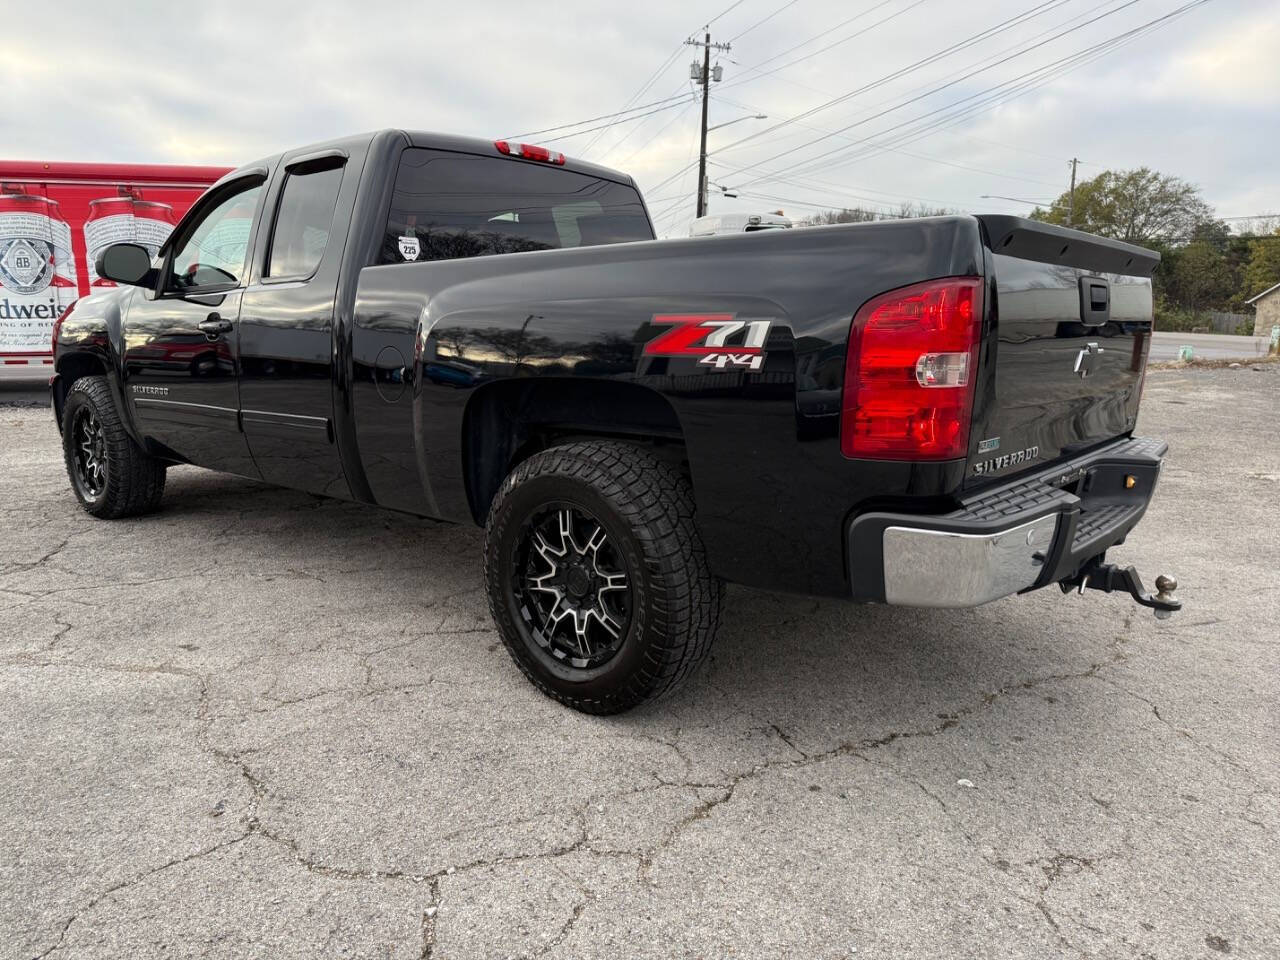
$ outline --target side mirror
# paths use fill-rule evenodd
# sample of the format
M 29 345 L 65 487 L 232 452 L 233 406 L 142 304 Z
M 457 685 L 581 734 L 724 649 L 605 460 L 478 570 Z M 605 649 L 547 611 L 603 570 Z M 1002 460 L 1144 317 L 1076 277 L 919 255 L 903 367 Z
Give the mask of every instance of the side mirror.
M 137 244 L 125 242 L 110 245 L 97 254 L 95 265 L 98 276 L 119 283 L 138 286 L 149 286 L 154 284 L 155 274 L 151 266 L 151 257 L 145 248 Z

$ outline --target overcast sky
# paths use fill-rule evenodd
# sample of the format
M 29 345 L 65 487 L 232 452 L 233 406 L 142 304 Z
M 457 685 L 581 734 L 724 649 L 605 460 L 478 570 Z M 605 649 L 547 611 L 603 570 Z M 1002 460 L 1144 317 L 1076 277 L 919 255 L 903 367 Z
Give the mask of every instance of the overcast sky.
M 393 126 L 492 137 L 522 134 L 664 100 L 605 130 L 561 138 L 598 122 L 529 138 L 636 175 L 664 234 L 684 234 L 693 211 L 696 151 L 698 112 L 688 76 L 697 51 L 679 44 L 709 21 L 714 41 L 732 41 L 732 51 L 718 56 L 725 78 L 711 90 L 711 124 L 762 113 L 710 134 L 711 181 L 742 191 L 737 200 L 712 194 L 711 212 L 783 209 L 790 215 L 853 204 L 891 208 L 908 201 L 978 211 L 1027 212 L 1026 202 L 980 199 L 984 193 L 1029 200 L 1053 198 L 1067 187 L 1070 157 L 1079 157 L 1081 179 L 1106 169 L 1145 165 L 1193 181 L 1222 217 L 1280 212 L 1280 5 L 1274 0 L 1213 0 L 1089 63 L 1071 59 L 1178 8 L 1188 0 L 747 0 L 606 4 L 581 0 L 457 3 L 257 4 L 110 4 L 97 0 L 61 0 L 44 17 L 28 14 L 10 23 L 0 67 L 0 156 L 21 159 L 239 164 L 284 148 L 357 131 Z

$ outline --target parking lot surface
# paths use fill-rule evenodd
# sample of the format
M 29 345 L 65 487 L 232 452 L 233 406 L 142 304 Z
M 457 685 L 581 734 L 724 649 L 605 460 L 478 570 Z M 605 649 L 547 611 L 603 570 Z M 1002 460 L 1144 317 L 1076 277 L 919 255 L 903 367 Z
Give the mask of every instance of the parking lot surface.
M 968 611 L 895 610 L 733 588 L 713 658 L 679 694 L 621 718 L 581 717 L 540 696 L 520 677 L 492 630 L 481 582 L 478 533 L 186 468 L 172 470 L 163 510 L 152 517 L 106 524 L 81 513 L 69 489 L 48 410 L 0 407 L 0 958 L 851 957 L 1280 957 L 1280 647 L 1278 365 L 1262 369 L 1164 371 L 1149 375 L 1139 432 L 1167 437 L 1172 448 L 1152 511 L 1113 559 L 1178 576 L 1184 612 L 1161 622 L 1125 597 L 1041 592 Z

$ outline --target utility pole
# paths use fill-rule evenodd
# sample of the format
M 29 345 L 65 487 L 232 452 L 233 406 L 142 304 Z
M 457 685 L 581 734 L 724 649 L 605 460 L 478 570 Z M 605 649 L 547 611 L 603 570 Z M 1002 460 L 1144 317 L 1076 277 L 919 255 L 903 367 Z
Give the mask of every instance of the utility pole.
M 1076 157 L 1071 160 L 1071 179 L 1069 197 L 1069 203 L 1067 221 L 1067 226 L 1070 227 L 1074 225 L 1074 199 L 1076 183 L 1076 176 L 1078 160 Z
M 685 41 L 686 45 L 703 46 L 704 50 L 703 62 L 700 66 L 696 61 L 691 65 L 691 78 L 701 83 L 704 89 L 702 103 L 699 166 L 697 193 L 696 217 L 702 217 L 706 212 L 707 202 L 706 179 L 707 141 L 709 88 L 712 80 L 719 81 L 722 75 L 722 68 L 718 66 L 712 71 L 710 63 L 710 54 L 712 49 L 728 52 L 730 44 L 712 44 L 709 29 L 701 42 L 691 39 Z

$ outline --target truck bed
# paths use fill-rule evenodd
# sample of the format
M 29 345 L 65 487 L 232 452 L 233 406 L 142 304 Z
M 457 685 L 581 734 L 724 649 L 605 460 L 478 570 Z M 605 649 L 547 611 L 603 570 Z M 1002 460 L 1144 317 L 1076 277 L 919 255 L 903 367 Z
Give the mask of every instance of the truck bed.
M 841 519 L 883 506 L 922 511 L 955 504 L 964 490 L 996 482 L 1132 430 L 1140 375 L 1129 363 L 1144 356 L 1150 319 L 1150 284 L 1144 277 L 1109 272 L 1117 297 L 1102 367 L 1087 381 L 1071 370 L 1075 353 L 1095 336 L 1069 315 L 1079 277 L 1094 265 L 1113 266 L 1114 246 L 1071 232 L 1083 252 L 1064 262 L 1044 263 L 990 250 L 991 230 L 1017 227 L 1024 244 L 1045 228 L 1023 220 L 1017 225 L 959 216 L 677 241 L 664 241 L 366 268 L 360 273 L 353 327 L 354 419 L 373 494 L 380 503 L 457 520 L 482 520 L 484 498 L 462 480 L 477 473 L 466 438 L 475 436 L 473 396 L 513 377 L 621 383 L 662 398 L 682 433 L 714 569 L 731 580 L 822 593 L 848 593 Z M 938 462 L 848 459 L 839 448 L 840 402 L 851 319 L 868 298 L 926 278 L 981 275 L 994 282 L 981 350 L 970 457 Z M 691 313 L 772 320 L 760 370 L 711 370 L 689 358 L 645 356 L 644 347 L 660 333 L 652 318 Z M 423 375 L 413 394 L 389 406 L 376 385 L 388 375 L 378 360 L 388 342 L 421 365 Z M 1035 455 L 976 471 L 982 460 L 1039 447 Z M 1000 454 L 976 452 L 993 431 L 1000 434 Z M 408 433 L 420 438 L 417 450 L 399 442 Z M 884 490 L 902 491 L 887 505 Z

